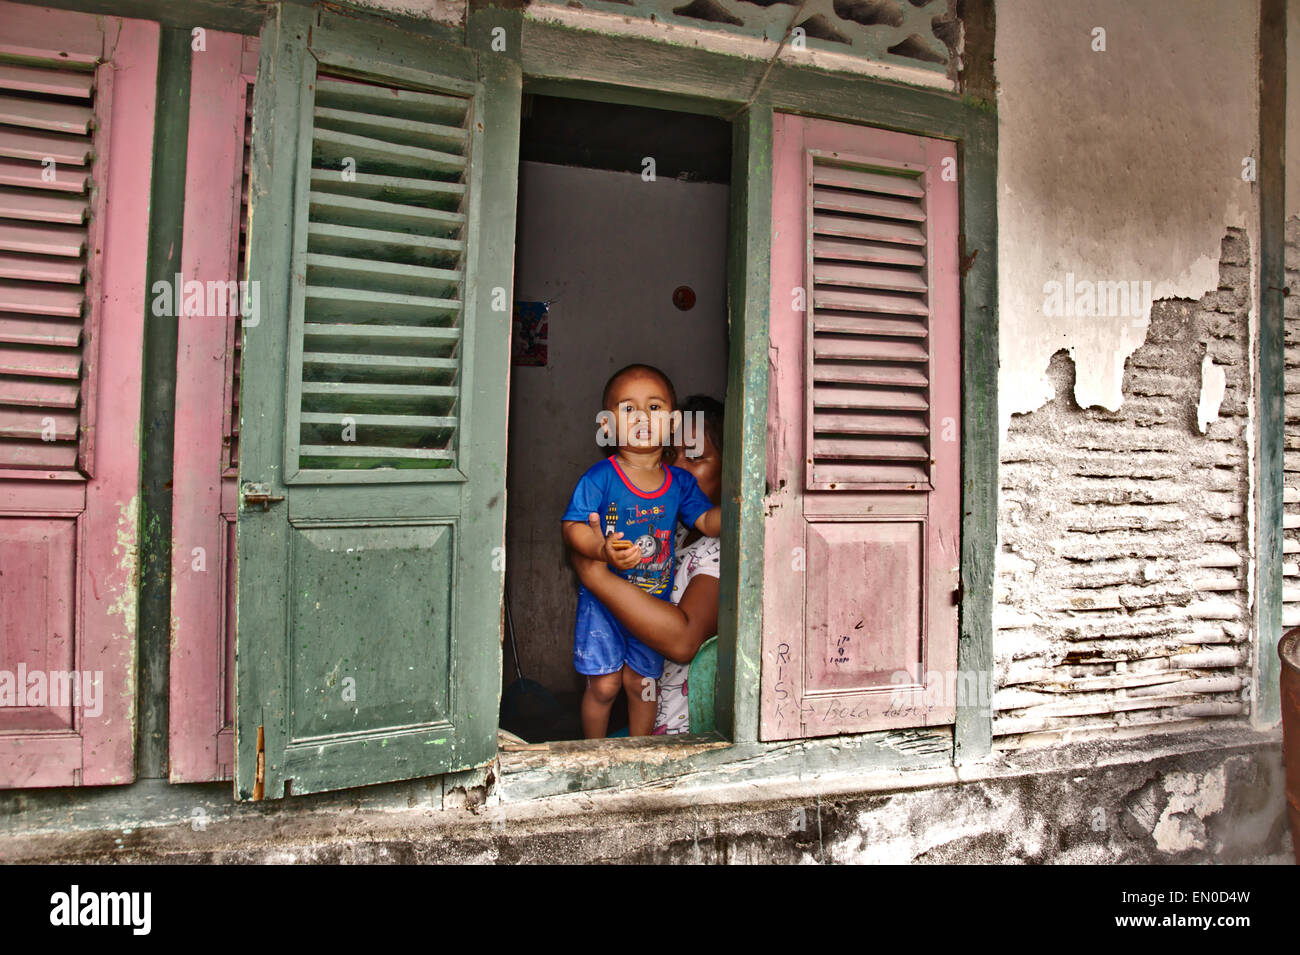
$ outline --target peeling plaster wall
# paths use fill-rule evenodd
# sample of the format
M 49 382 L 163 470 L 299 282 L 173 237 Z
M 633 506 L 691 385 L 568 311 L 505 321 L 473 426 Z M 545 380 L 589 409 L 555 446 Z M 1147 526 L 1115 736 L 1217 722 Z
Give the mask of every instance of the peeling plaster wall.
M 1075 397 L 1081 407 L 1119 408 L 1124 361 L 1143 342 L 1148 315 L 1097 317 L 1050 317 L 1044 314 L 1045 283 L 1066 279 L 1151 282 L 1152 297 L 1198 298 L 1217 287 L 1219 247 L 1226 227 L 1252 224 L 1252 185 L 1241 179 L 1242 159 L 1257 152 L 1257 3 L 1216 0 L 1095 0 L 1061 3 L 1050 0 L 1005 0 L 997 5 L 996 59 L 999 85 L 999 275 L 1001 328 L 1000 423 L 1004 435 L 1011 415 L 1035 410 L 1053 397 L 1045 375 L 1052 354 L 1067 347 L 1077 367 Z M 1093 29 L 1105 29 L 1105 52 L 1093 52 Z
M 1216 747 L 1113 761 L 1101 746 L 1088 746 L 1091 763 L 1041 761 L 1019 773 L 964 780 L 961 784 L 917 784 L 901 773 L 896 786 L 874 791 L 832 791 L 817 780 L 656 793 L 652 799 L 630 794 L 597 805 L 588 797 L 557 797 L 528 804 L 466 799 L 464 807 L 439 811 L 413 804 L 384 811 L 349 804 L 346 811 L 310 810 L 296 804 L 299 798 L 320 802 L 332 794 L 296 798 L 294 806 L 213 804 L 211 820 L 195 828 L 188 816 L 167 824 L 68 829 L 64 826 L 0 834 L 0 863 L 578 863 L 904 864 L 901 863 L 1284 864 L 1289 862 L 1283 771 L 1277 743 L 1248 745 L 1215 739 Z
M 1252 559 L 1250 509 L 1258 223 L 1256 185 L 1242 178 L 1244 158 L 1258 155 L 1258 6 L 1251 2 L 1161 0 L 1137 5 L 1111 0 L 1063 4 L 1034 0 L 998 3 L 1000 350 L 1001 465 L 995 620 L 995 735 L 1002 748 L 1081 734 L 1137 732 L 1214 717 L 1238 718 L 1249 712 Z M 1127 297 L 1094 285 L 1123 282 Z
M 1047 376 L 1058 396 L 1035 413 L 1014 417 L 1002 450 L 999 572 L 995 648 L 994 733 L 1005 748 L 1059 735 L 1124 731 L 1214 717 L 1238 717 L 1248 712 L 1251 622 L 1248 581 L 1250 526 L 1245 516 L 1250 486 L 1248 434 L 1252 411 L 1249 325 L 1252 275 L 1245 231 L 1233 229 L 1223 241 L 1219 269 L 1221 287 L 1197 301 L 1159 301 L 1153 306 L 1146 340 L 1126 362 L 1123 405 L 1116 411 L 1078 408 L 1072 397 L 1074 367 L 1063 349 L 1052 359 Z
M 1285 223 L 1285 285 L 1293 291 L 1283 301 L 1285 356 L 1284 361 L 1284 423 L 1283 482 L 1284 505 L 1283 532 L 1283 598 L 1282 623 L 1285 628 L 1300 626 L 1300 215 L 1289 215 Z M 1288 156 L 1294 155 L 1288 142 Z

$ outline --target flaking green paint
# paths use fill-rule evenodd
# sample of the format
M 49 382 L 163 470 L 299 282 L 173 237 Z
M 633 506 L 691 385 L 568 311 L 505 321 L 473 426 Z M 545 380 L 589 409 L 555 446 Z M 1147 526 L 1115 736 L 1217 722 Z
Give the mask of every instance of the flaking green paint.
M 171 627 L 171 590 L 172 484 L 178 327 L 175 319 L 151 315 L 146 299 L 143 370 L 142 429 L 148 438 L 140 444 L 141 462 L 138 665 L 138 726 L 137 775 L 141 777 L 166 777 L 169 769 L 168 745 Z M 156 281 L 172 282 L 181 262 L 190 92 L 190 31 L 167 26 L 161 30 L 146 287 L 151 289 Z

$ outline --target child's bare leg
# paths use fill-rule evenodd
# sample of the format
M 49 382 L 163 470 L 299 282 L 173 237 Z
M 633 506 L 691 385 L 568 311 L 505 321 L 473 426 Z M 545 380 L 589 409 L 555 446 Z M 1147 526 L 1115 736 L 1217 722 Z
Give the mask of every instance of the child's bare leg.
M 620 670 L 610 674 L 587 676 L 587 687 L 582 698 L 581 709 L 581 717 L 584 737 L 589 739 L 606 737 L 610 710 L 623 682 Z
M 629 717 L 629 736 L 652 735 L 657 709 L 657 698 L 658 686 L 656 680 L 643 676 L 625 664 L 622 669 L 622 684 L 627 694 Z

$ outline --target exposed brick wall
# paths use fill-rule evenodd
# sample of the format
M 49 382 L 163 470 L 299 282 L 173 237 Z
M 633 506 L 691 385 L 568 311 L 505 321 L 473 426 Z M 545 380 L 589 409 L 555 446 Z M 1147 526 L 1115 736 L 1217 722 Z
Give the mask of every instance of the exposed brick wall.
M 1292 217 L 1286 222 L 1285 277 L 1290 293 L 1284 300 L 1285 348 L 1285 420 L 1284 481 L 1284 539 L 1283 627 L 1300 626 L 1300 217 Z
M 1248 533 L 1246 514 L 1249 485 L 1247 437 L 1251 404 L 1248 316 L 1250 305 L 1249 247 L 1244 232 L 1232 228 L 1221 246 L 1220 288 L 1198 301 L 1165 300 L 1154 303 L 1146 341 L 1127 361 L 1120 410 L 1080 409 L 1073 400 L 1074 369 L 1066 351 L 1055 355 L 1048 370 L 1057 397 L 1036 412 L 1013 417 L 1002 454 L 995 644 L 996 676 L 994 731 L 1002 748 L 1069 731 L 1121 732 L 1128 727 L 1246 714 L 1249 682 Z M 1225 371 L 1226 389 L 1219 415 L 1202 435 L 1197 417 L 1205 355 Z

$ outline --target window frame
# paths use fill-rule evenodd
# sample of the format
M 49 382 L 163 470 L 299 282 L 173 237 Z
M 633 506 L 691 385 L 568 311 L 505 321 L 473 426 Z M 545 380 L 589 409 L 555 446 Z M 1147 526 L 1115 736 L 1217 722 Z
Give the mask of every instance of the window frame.
M 788 744 L 759 743 L 760 678 L 768 367 L 767 363 L 773 113 L 781 111 L 953 141 L 957 146 L 960 181 L 959 235 L 962 348 L 962 521 L 958 667 L 963 673 L 992 671 L 992 619 L 997 497 L 997 232 L 996 209 L 997 116 L 993 106 L 950 93 L 778 62 L 748 105 L 766 63 L 639 37 L 601 33 L 531 18 L 526 11 L 470 10 L 466 31 L 467 42 L 488 50 L 493 29 L 504 27 L 507 53 L 520 60 L 524 93 L 588 99 L 711 115 L 732 121 L 733 139 L 728 265 L 729 360 L 727 394 L 731 413 L 726 425 L 717 699 L 719 740 L 663 743 L 666 759 L 656 763 L 656 776 L 671 776 L 769 755 L 811 772 L 827 765 L 865 769 L 940 767 L 986 757 L 992 750 L 992 710 L 975 700 L 959 701 L 951 728 L 896 730 L 805 740 L 790 754 Z M 512 799 L 594 788 L 590 773 L 556 759 L 550 780 L 531 773 L 511 787 Z M 623 764 L 605 762 L 600 788 L 623 779 L 645 781 L 645 765 L 630 752 Z M 902 754 L 895 745 L 901 733 L 922 745 Z M 502 770 L 511 783 L 508 752 Z

